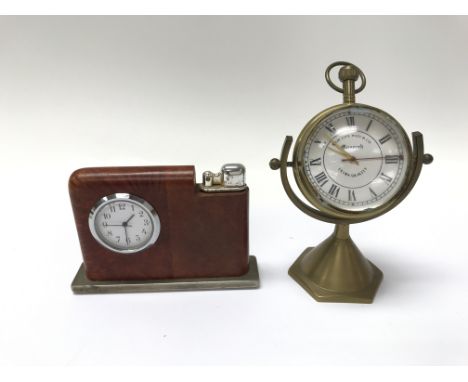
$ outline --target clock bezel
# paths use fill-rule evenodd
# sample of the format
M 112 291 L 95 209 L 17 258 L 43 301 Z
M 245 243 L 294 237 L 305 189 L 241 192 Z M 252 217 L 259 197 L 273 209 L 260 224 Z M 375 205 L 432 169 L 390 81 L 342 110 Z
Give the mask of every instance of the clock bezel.
M 345 103 L 332 106 L 322 111 L 315 116 L 307 123 L 298 136 L 293 152 L 293 172 L 298 187 L 305 198 L 315 207 L 323 212 L 327 212 L 338 218 L 352 219 L 361 218 L 364 216 L 376 216 L 386 212 L 393 208 L 401 195 L 405 190 L 407 184 L 410 180 L 411 168 L 411 157 L 412 149 L 409 138 L 405 130 L 396 119 L 386 112 L 376 107 L 359 103 Z M 403 144 L 408 154 L 408 161 L 404 170 L 403 179 L 399 186 L 399 190 L 387 201 L 379 206 L 361 210 L 349 210 L 334 206 L 321 197 L 319 192 L 312 184 L 308 178 L 303 165 L 302 160 L 308 138 L 318 129 L 321 122 L 333 114 L 351 108 L 361 108 L 369 109 L 389 120 L 392 124 L 398 130 L 403 139 Z
M 142 198 L 128 193 L 114 193 L 103 197 L 97 201 L 90 211 L 88 221 L 90 230 L 93 237 L 100 245 L 113 252 L 128 255 L 135 254 L 143 251 L 155 244 L 161 232 L 161 224 L 159 216 L 154 207 Z M 96 229 L 95 225 L 96 217 L 103 208 L 110 203 L 118 200 L 129 201 L 136 204 L 143 209 L 147 213 L 151 220 L 152 232 L 150 239 L 141 247 L 129 249 L 122 249 L 116 248 L 106 243 Z

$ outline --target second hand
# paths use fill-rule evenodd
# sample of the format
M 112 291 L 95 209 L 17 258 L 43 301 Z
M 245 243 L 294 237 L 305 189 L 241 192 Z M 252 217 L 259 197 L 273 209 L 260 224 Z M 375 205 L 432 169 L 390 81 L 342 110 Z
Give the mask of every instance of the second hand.
M 386 158 L 384 157 L 368 157 L 364 158 L 345 159 L 342 159 L 342 161 L 346 161 L 363 160 L 381 160 Z M 403 156 L 400 156 L 396 159 L 403 159 Z

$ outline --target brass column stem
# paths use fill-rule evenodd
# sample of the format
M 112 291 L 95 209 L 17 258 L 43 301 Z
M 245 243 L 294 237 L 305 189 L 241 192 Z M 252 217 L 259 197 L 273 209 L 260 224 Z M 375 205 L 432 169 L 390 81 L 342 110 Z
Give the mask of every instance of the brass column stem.
M 334 232 L 334 234 L 336 237 L 336 238 L 345 240 L 350 238 L 349 231 L 349 225 L 347 224 L 336 224 Z

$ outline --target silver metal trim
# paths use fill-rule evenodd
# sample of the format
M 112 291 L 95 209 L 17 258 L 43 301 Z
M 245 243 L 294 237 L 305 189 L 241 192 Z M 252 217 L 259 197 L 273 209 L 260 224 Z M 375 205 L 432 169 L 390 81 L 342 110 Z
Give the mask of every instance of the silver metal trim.
M 109 195 L 102 198 L 94 205 L 90 212 L 88 221 L 90 230 L 92 235 L 97 242 L 104 247 L 114 252 L 121 254 L 134 254 L 142 251 L 155 244 L 160 234 L 161 228 L 161 224 L 159 216 L 154 208 L 142 198 L 126 193 L 116 193 Z M 133 249 L 118 249 L 106 243 L 96 229 L 95 224 L 95 219 L 101 209 L 111 202 L 115 202 L 117 200 L 121 200 L 130 201 L 136 204 L 148 213 L 151 218 L 152 230 L 152 234 L 149 240 L 141 247 Z
M 236 163 L 230 163 L 222 165 L 221 172 L 215 173 L 208 171 L 204 171 L 202 182 L 200 185 L 200 190 L 204 192 L 229 192 L 242 191 L 247 188 L 245 181 L 245 168 L 242 164 Z
M 227 187 L 240 187 L 245 186 L 245 172 L 246 172 L 245 168 L 242 164 L 238 163 L 230 163 L 222 165 L 221 171 L 223 175 L 224 185 Z
M 84 264 L 81 265 L 71 285 L 72 293 L 79 294 L 98 294 L 121 293 L 158 292 L 187 291 L 218 290 L 247 289 L 255 289 L 260 287 L 259 272 L 255 256 L 249 256 L 249 269 L 245 275 L 234 277 L 185 278 L 154 280 L 134 280 L 112 281 L 91 281 L 86 276 Z
M 237 186 L 227 186 L 227 187 L 223 185 L 217 186 L 205 186 L 204 184 L 200 184 L 199 186 L 201 191 L 209 193 L 224 192 L 236 192 L 243 191 L 247 189 L 247 185 L 241 186 L 235 187 Z

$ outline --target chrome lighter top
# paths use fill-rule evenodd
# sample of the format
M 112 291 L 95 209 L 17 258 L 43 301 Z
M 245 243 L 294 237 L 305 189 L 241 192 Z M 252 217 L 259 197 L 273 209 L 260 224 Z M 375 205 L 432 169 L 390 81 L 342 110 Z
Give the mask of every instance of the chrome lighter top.
M 203 174 L 203 180 L 200 186 L 201 190 L 205 192 L 222 192 L 241 191 L 246 189 L 245 178 L 245 168 L 242 164 L 236 163 L 229 163 L 222 166 L 221 172 L 215 173 L 206 170 Z

